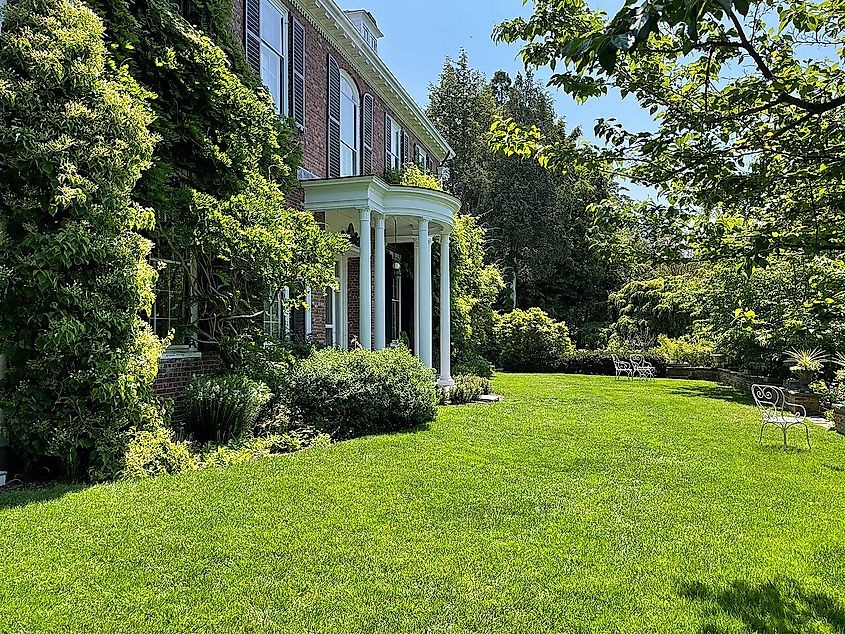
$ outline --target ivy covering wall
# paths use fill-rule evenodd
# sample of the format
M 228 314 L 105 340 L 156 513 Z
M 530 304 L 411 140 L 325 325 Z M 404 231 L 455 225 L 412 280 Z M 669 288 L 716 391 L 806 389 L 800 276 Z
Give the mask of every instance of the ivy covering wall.
M 308 287 L 323 288 L 334 283 L 334 259 L 345 247 L 345 238 L 320 229 L 312 215 L 289 208 L 284 194 L 294 188 L 302 151 L 293 122 L 278 116 L 271 98 L 246 63 L 240 46 L 230 32 L 231 2 L 195 2 L 186 9 L 191 21 L 210 31 L 210 36 L 192 25 L 163 0 L 89 0 L 104 21 L 116 58 L 140 83 L 157 96 L 152 103 L 156 117 L 151 128 L 161 137 L 151 166 L 134 192 L 140 201 L 156 209 L 158 221 L 152 237 L 157 246 L 154 256 L 175 262 L 190 282 L 190 306 L 181 313 L 195 316 L 190 322 L 190 335 L 202 343 L 221 344 L 230 362 L 237 362 L 242 347 L 262 336 L 260 314 L 266 300 L 289 288 L 294 304 L 304 301 Z
M 156 337 L 145 320 L 153 313 L 157 281 L 177 270 L 186 284 L 166 299 L 180 304 L 173 322 L 187 339 L 219 347 L 231 364 L 237 364 L 245 347 L 261 343 L 264 304 L 288 287 L 295 303 L 305 298 L 306 290 L 334 284 L 334 258 L 347 246 L 343 237 L 322 230 L 311 215 L 288 207 L 285 194 L 295 187 L 301 148 L 294 127 L 277 113 L 271 99 L 249 67 L 230 32 L 231 6 L 229 2 L 195 2 L 185 9 L 194 27 L 165 0 L 24 0 L 8 10 L 0 37 L 0 346 L 8 355 L 9 371 L 2 385 L 2 404 L 14 453 L 50 477 L 105 478 L 119 470 L 131 431 L 161 425 L 164 410 L 151 391 L 159 357 L 171 336 Z

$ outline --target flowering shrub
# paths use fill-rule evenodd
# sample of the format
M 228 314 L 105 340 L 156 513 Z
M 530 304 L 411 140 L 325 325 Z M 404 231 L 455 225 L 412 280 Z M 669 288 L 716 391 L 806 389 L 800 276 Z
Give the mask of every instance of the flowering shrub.
M 273 396 L 268 387 L 264 384 L 239 375 L 215 377 L 204 376 L 195 378 L 185 391 L 184 398 L 186 410 L 186 429 L 197 442 L 226 442 L 244 438 L 252 431 L 262 410 Z
M 131 429 L 152 426 L 163 414 L 151 391 L 162 346 L 140 316 L 150 311 L 156 274 L 147 261 L 153 245 L 140 234 L 154 226 L 153 212 L 136 204 L 130 196 L 141 174 L 150 164 L 156 137 L 148 130 L 154 118 L 148 108 L 149 95 L 121 68 L 114 66 L 105 43 L 103 23 L 79 0 L 22 0 L 6 8 L 0 39 L 0 349 L 6 352 L 9 365 L 0 396 L 10 442 L 27 469 L 39 465 L 71 479 L 111 476 L 119 470 Z

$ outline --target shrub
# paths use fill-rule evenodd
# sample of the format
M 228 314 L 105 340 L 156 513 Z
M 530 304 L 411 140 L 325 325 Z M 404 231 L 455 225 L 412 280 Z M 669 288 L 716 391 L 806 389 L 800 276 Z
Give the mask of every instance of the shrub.
M 611 331 L 611 322 L 589 322 L 580 326 L 576 333 L 576 343 L 579 348 L 591 350 L 599 350 L 608 348 Z
M 230 375 L 215 377 L 196 377 L 186 389 L 184 396 L 186 411 L 186 429 L 197 442 L 226 442 L 244 438 L 252 431 L 262 410 L 272 398 L 272 394 L 267 386 L 240 375 Z
M 478 355 L 459 355 L 453 367 L 453 371 L 455 375 L 471 375 L 489 379 L 492 378 L 494 371 L 492 364 L 486 359 Z
M 457 375 L 454 377 L 455 385 L 450 387 L 446 387 L 438 386 L 438 398 L 441 405 L 449 404 L 456 405 L 470 403 L 476 401 L 481 395 L 491 394 L 491 385 L 489 380 L 482 377 L 470 375 Z
M 711 356 L 714 351 L 714 342 L 696 339 L 687 335 L 674 339 L 664 335 L 658 335 L 658 345 L 650 351 L 653 356 L 663 359 L 666 363 L 685 364 L 700 367 L 710 366 L 712 361 Z
M 599 375 L 615 375 L 612 356 L 615 351 L 607 350 L 577 350 L 567 356 L 560 367 L 560 372 L 570 374 Z M 659 376 L 665 376 L 666 372 L 665 361 L 661 358 L 657 357 L 650 353 L 645 353 L 645 359 L 655 367 Z M 615 352 L 621 357 L 626 358 L 626 354 Z
M 501 317 L 495 328 L 495 338 L 499 353 L 501 366 L 508 371 L 523 371 L 534 372 L 555 371 L 559 369 L 566 356 L 572 353 L 574 349 L 566 323 L 556 322 L 540 309 L 535 307 L 525 311 L 517 309 Z
M 427 368 L 405 348 L 401 346 L 376 352 L 363 350 L 347 351 L 332 349 L 321 350 L 292 368 L 287 392 L 284 399 L 298 422 L 343 437 L 382 431 L 406 429 L 433 420 L 436 414 L 437 399 L 433 372 Z
M 267 437 L 287 432 L 291 429 L 291 414 L 287 406 L 283 403 L 279 401 L 272 404 L 264 408 L 259 417 L 254 429 L 254 435 L 258 437 Z
M 127 447 L 121 477 L 125 479 L 138 479 L 155 477 L 166 474 L 173 475 L 186 471 L 195 470 L 198 466 L 198 461 L 191 451 L 187 443 L 174 441 L 172 431 L 162 426 L 158 426 L 151 429 L 136 432 L 132 435 Z
M 241 442 L 236 442 L 221 446 L 210 446 L 201 450 L 201 464 L 205 468 L 223 467 L 251 462 L 274 455 L 290 453 L 318 446 L 326 446 L 330 444 L 330 438 L 326 435 L 311 429 L 303 429 L 283 434 L 279 434 L 261 438 L 251 438 Z
M 160 417 L 161 410 L 151 390 L 162 346 L 140 317 L 152 308 L 155 273 L 147 261 L 152 245 L 140 234 L 154 225 L 153 212 L 136 204 L 130 197 L 143 170 L 150 166 L 155 138 L 148 128 L 154 120 L 147 107 L 149 95 L 110 59 L 101 22 L 80 0 L 22 0 L 6 8 L 0 38 L 0 349 L 6 353 L 9 365 L 0 396 L 11 444 L 27 470 L 38 464 L 57 465 L 68 479 L 84 478 L 120 467 L 131 428 L 145 428 Z

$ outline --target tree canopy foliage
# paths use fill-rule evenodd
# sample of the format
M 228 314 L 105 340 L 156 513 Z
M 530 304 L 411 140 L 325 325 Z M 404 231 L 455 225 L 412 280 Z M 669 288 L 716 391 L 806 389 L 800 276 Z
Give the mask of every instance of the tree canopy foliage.
M 151 96 L 122 69 L 110 64 L 101 21 L 78 0 L 22 0 L 8 9 L 0 36 L 0 349 L 8 356 L 8 371 L 2 383 L 2 408 L 13 447 L 29 468 L 40 466 L 70 478 L 108 475 L 116 468 L 130 429 L 154 423 L 162 416 L 151 390 L 162 346 L 141 316 L 152 306 L 155 273 L 146 260 L 153 245 L 139 233 L 155 224 L 153 211 L 132 201 L 131 193 L 142 171 L 150 165 L 156 138 L 149 130 L 153 117 L 147 102 Z
M 487 142 L 490 126 L 497 117 L 509 116 L 530 123 L 550 137 L 575 147 L 580 131 L 567 131 L 564 121 L 557 119 L 551 97 L 530 72 L 512 77 L 500 70 L 490 80 L 470 66 L 468 57 L 463 50 L 457 61 L 447 58 L 438 84 L 431 86 L 429 115 L 443 131 L 457 154 L 450 161 L 451 178 L 447 186 L 462 199 L 464 212 L 474 215 L 488 231 L 485 247 L 488 258 L 504 271 L 511 290 L 510 306 L 540 306 L 556 317 L 574 318 L 575 322 L 606 318 L 607 291 L 616 285 L 615 273 L 590 249 L 587 234 L 592 218 L 589 205 L 605 197 L 613 187 L 603 175 L 584 171 L 563 175 L 549 172 L 533 161 L 517 156 L 503 156 L 492 152 Z
M 845 5 L 839 0 L 808 2 L 804 0 L 722 0 L 653 2 L 628 0 L 613 16 L 591 7 L 583 0 L 535 0 L 533 16 L 506 21 L 493 34 L 501 41 L 523 43 L 522 54 L 527 65 L 550 67 L 554 73 L 550 82 L 582 102 L 616 90 L 654 115 L 656 130 L 631 131 L 615 120 L 597 120 L 596 134 L 608 143 L 602 148 L 580 148 L 580 163 L 655 188 L 661 197 L 643 205 L 608 204 L 599 208 L 598 221 L 603 227 L 636 226 L 647 228 L 653 239 L 639 244 L 662 259 L 696 256 L 712 259 L 744 259 L 749 269 L 781 254 L 830 254 L 845 251 L 845 212 L 843 178 L 845 167 L 845 77 L 841 70 L 845 40 Z M 537 156 L 547 166 L 565 168 L 571 161 L 571 147 L 547 139 L 540 130 L 513 120 L 498 125 L 493 142 L 506 152 Z

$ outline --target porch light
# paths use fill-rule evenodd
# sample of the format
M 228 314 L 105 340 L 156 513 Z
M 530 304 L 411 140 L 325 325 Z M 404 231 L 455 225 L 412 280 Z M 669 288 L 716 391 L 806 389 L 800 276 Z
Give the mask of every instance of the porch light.
M 400 262 L 398 260 L 394 260 L 393 263 L 393 274 L 394 278 L 399 279 L 402 275 Z

